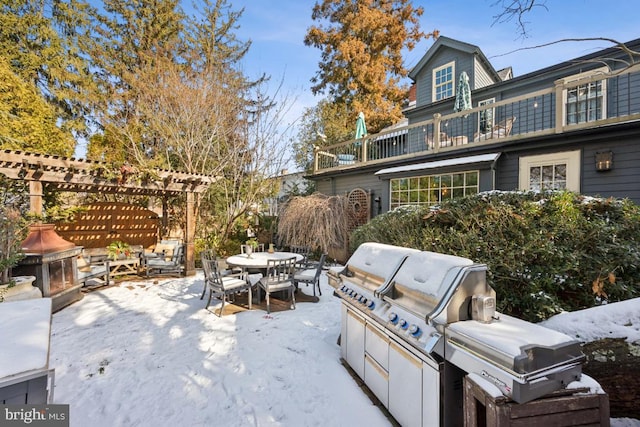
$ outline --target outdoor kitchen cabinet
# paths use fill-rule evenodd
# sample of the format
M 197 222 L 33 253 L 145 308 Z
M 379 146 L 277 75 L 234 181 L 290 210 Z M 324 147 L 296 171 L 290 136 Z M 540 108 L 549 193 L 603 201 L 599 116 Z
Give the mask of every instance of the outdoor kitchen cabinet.
M 423 402 L 422 389 L 422 361 L 395 343 L 391 343 L 389 350 L 389 402 L 388 409 L 392 416 L 403 426 L 409 427 L 422 425 L 422 406 Z
M 343 304 L 342 308 L 343 323 L 341 352 L 344 358 L 360 378 L 364 380 L 370 390 L 389 411 L 394 418 L 404 427 L 421 426 L 440 426 L 440 364 L 433 360 L 428 360 L 416 354 L 389 337 L 377 323 L 366 320 Z
M 360 378 L 364 379 L 364 362 L 365 330 L 365 320 L 344 306 L 342 307 L 343 323 L 342 340 L 344 340 L 342 346 L 342 356 L 352 368 Z

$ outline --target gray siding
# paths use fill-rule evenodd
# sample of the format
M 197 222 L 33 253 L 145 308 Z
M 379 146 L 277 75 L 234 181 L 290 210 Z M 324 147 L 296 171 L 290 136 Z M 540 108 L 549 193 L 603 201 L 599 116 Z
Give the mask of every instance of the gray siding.
M 484 169 L 479 171 L 479 192 L 489 191 L 494 189 L 494 172 L 490 169 Z M 472 168 L 469 169 L 472 170 Z
M 640 204 L 640 152 L 638 148 L 640 137 L 634 137 L 621 142 L 592 144 L 584 147 L 582 155 L 581 188 L 583 194 L 605 197 L 628 198 Z M 604 151 L 613 151 L 613 168 L 609 171 L 598 172 L 595 168 L 595 153 Z
M 507 191 L 518 190 L 519 168 L 519 156 L 514 153 L 502 153 L 497 163 L 496 168 L 498 172 L 496 178 L 496 189 Z
M 355 188 L 363 189 L 371 194 L 371 200 L 372 204 L 371 209 L 372 215 L 376 213 L 377 209 L 373 199 L 379 196 L 382 198 L 383 206 L 388 206 L 388 199 L 389 195 L 388 186 L 388 180 L 386 183 L 373 174 L 374 173 L 370 171 L 366 173 L 351 175 L 344 174 L 334 178 L 324 179 L 317 182 L 317 191 L 328 196 L 342 195 L 346 195 Z
M 474 57 L 474 67 L 472 85 L 472 89 L 477 89 L 491 85 L 495 83 L 487 71 L 482 64 L 478 59 Z
M 459 76 L 462 71 L 466 71 L 473 83 L 474 59 L 473 55 L 446 47 L 438 51 L 431 60 L 428 66 L 424 67 L 417 79 L 416 84 L 417 88 L 416 99 L 416 106 L 432 104 L 432 73 L 433 69 L 444 65 L 450 62 L 455 62 L 454 91 L 455 91 Z

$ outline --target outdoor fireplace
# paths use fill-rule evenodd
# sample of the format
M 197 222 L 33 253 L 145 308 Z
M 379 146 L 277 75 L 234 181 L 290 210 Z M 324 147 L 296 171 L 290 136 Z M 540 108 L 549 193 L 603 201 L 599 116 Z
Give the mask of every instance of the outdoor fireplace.
M 73 302 L 83 298 L 80 289 L 82 285 L 78 283 L 77 270 L 77 256 L 81 253 L 82 247 L 66 240 L 56 233 L 53 224 L 38 224 L 30 227 L 30 232 L 22 244 L 22 249 L 26 256 L 20 261 L 19 265 L 13 268 L 13 275 L 30 275 L 36 277 L 35 285 L 41 290 L 43 297 L 52 297 L 52 311 L 54 312 Z

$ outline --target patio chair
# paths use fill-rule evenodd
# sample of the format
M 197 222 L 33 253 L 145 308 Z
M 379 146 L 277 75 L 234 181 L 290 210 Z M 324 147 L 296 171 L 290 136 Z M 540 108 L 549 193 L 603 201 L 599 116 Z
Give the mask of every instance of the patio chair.
M 200 296 L 201 301 L 203 299 L 207 289 L 207 281 L 210 280 L 210 269 L 205 268 L 205 260 L 216 260 L 216 253 L 214 249 L 204 249 L 200 254 L 201 262 L 203 266 L 204 278 L 204 285 L 201 297 Z
M 312 252 L 310 248 L 305 246 L 295 245 L 290 245 L 290 252 L 298 254 L 303 256 L 303 259 L 296 263 L 296 268 L 301 269 L 305 269 L 309 267 L 309 256 Z
M 294 274 L 293 278 L 293 282 L 296 289 L 298 288 L 298 284 L 302 283 L 311 284 L 313 289 L 313 296 L 316 297 L 316 288 L 317 286 L 319 296 L 321 295 L 320 282 L 320 277 L 326 258 L 327 254 L 323 253 L 315 269 L 307 269 L 298 271 Z
M 463 145 L 467 144 L 468 140 L 467 136 L 462 135 L 458 136 L 452 136 L 448 135 L 444 132 L 440 132 L 440 147 L 447 147 Z M 433 150 L 435 147 L 435 141 L 433 136 L 429 136 L 425 138 L 425 140 L 428 150 Z
M 267 263 L 266 275 L 258 281 L 258 296 L 260 300 L 260 289 L 264 290 L 266 295 L 267 313 L 270 313 L 270 297 L 272 292 L 286 291 L 290 293 L 291 303 L 291 308 L 295 310 L 295 297 L 294 293 L 295 287 L 293 283 L 293 276 L 295 272 L 295 265 L 296 257 L 284 259 L 268 260 Z
M 484 133 L 474 133 L 474 142 L 482 141 L 490 139 L 494 139 L 505 138 L 510 136 L 514 122 L 515 122 L 517 117 L 513 116 L 503 120 L 498 123 L 490 130 Z
M 231 273 L 224 275 L 222 274 L 219 261 L 215 259 L 211 259 L 205 256 L 202 260 L 203 266 L 205 273 L 205 285 L 209 292 L 209 297 L 205 309 L 210 306 L 211 300 L 214 295 L 222 301 L 222 305 L 218 317 L 222 317 L 223 310 L 228 297 L 232 297 L 239 293 L 248 292 L 248 308 L 251 309 L 252 299 L 252 285 L 248 277 L 247 273 L 243 272 L 239 273 Z
M 142 254 L 140 262 L 146 273 L 146 278 L 153 275 L 173 273 L 174 274 L 179 274 L 182 272 L 184 260 L 184 246 L 180 241 L 174 240 L 163 240 L 155 247 L 153 252 Z

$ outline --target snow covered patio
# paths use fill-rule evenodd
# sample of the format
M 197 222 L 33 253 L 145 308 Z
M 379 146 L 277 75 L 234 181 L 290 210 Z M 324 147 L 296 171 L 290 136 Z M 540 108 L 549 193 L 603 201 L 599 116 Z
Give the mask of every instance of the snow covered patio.
M 69 404 L 71 426 L 274 426 L 390 426 L 391 422 L 380 409 L 373 404 L 340 361 L 340 349 L 336 342 L 340 331 L 340 300 L 334 297 L 325 275 L 321 276 L 322 295 L 318 303 L 300 302 L 295 310 L 274 311 L 269 315 L 260 308 L 219 317 L 212 312 L 221 304 L 216 300 L 207 312 L 204 308 L 207 302 L 199 299 L 203 288 L 202 271 L 194 277 L 122 282 L 117 285 L 87 294 L 84 299 L 54 314 L 52 324 L 50 367 L 55 369 L 54 403 Z M 592 310 L 557 317 L 549 323 L 570 334 L 579 329 L 582 335 L 621 335 L 635 341 L 638 331 L 632 326 L 609 327 L 607 321 L 617 321 L 634 313 L 632 324 L 636 324 L 638 301 L 634 300 L 604 307 L 596 313 Z M 618 419 L 611 422 L 616 427 L 640 425 L 638 420 Z M 302 287 L 301 292 L 310 293 L 310 288 Z
M 322 295 L 318 303 L 298 303 L 296 310 L 274 311 L 269 315 L 260 309 L 217 317 L 212 311 L 220 304 L 215 299 L 209 311 L 205 310 L 206 300 L 199 300 L 203 286 L 202 271 L 195 276 L 147 281 L 121 282 L 117 285 L 87 294 L 84 299 L 53 315 L 50 366 L 55 369 L 54 403 L 70 404 L 71 426 L 170 426 L 245 426 L 249 425 L 324 426 L 354 425 L 387 426 L 390 422 L 362 391 L 340 362 L 340 349 L 336 342 L 340 332 L 340 300 L 334 297 L 324 274 L 321 279 Z M 303 286 L 300 291 L 312 292 Z

